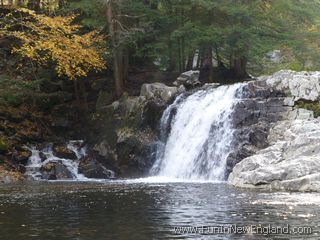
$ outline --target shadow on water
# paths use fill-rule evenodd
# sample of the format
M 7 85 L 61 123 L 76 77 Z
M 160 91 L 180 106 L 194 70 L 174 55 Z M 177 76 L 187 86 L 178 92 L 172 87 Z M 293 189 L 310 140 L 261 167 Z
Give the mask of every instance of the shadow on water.
M 23 185 L 6 185 L 0 187 L 0 239 L 137 239 L 141 240 L 148 239 L 266 239 L 318 239 L 317 234 L 320 217 L 320 194 L 295 194 L 258 192 L 234 189 L 224 184 L 204 183 L 162 183 L 124 182 L 118 181 L 116 182 L 100 182 L 92 183 L 70 182 L 48 182 Z M 312 226 L 314 234 L 306 236 L 296 235 L 283 235 L 269 236 L 248 234 L 242 235 L 227 234 L 221 235 L 175 234 L 174 227 L 183 226 L 227 226 L 232 224 L 246 226 L 257 224 L 281 226 L 288 224 L 292 226 Z

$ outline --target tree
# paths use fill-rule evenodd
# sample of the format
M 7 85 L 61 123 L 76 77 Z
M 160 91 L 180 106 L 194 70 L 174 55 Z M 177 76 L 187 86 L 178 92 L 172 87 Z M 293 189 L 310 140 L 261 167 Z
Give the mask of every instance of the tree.
M 50 17 L 35 13 L 34 11 L 23 8 L 19 8 L 14 10 L 4 16 L 0 23 L 1 26 L 0 35 L 7 38 L 14 38 L 20 42 L 17 46 L 13 48 L 12 52 L 20 56 L 22 61 L 26 59 L 31 61 L 38 66 L 45 67 L 55 66 L 55 70 L 58 76 L 64 76 L 74 81 L 75 85 L 76 98 L 79 99 L 78 80 L 87 76 L 90 71 L 102 71 L 106 66 L 103 56 L 106 50 L 102 47 L 105 40 L 95 31 L 90 32 L 83 34 L 78 34 L 81 26 L 72 24 L 75 15 L 61 17 L 63 16 Z
M 109 37 L 111 42 L 113 58 L 114 73 L 116 92 L 117 97 L 121 97 L 123 93 L 124 89 L 124 82 L 121 71 L 121 62 L 122 64 L 121 57 L 121 51 L 119 41 L 120 41 L 119 36 L 119 32 L 117 29 L 119 24 L 122 24 L 117 21 L 116 20 L 114 16 L 115 15 L 114 11 L 113 2 L 112 0 L 106 0 L 106 15 L 108 26 L 109 33 Z
M 129 67 L 141 68 L 146 67 L 157 69 L 180 72 L 194 68 L 207 69 L 209 81 L 214 81 L 213 66 L 217 62 L 217 67 L 235 78 L 246 78 L 252 69 L 263 69 L 263 60 L 266 53 L 276 49 L 289 49 L 298 61 L 305 62 L 309 59 L 317 59 L 319 55 L 316 44 L 319 35 L 317 19 L 320 8 L 319 0 L 280 0 L 274 1 L 264 0 L 127 0 L 72 0 L 68 2 L 70 9 L 80 14 L 77 19 L 90 30 L 99 29 L 107 36 L 111 54 L 109 59 L 114 75 L 117 97 L 121 96 L 124 89 Z M 104 3 L 103 8 L 100 3 Z

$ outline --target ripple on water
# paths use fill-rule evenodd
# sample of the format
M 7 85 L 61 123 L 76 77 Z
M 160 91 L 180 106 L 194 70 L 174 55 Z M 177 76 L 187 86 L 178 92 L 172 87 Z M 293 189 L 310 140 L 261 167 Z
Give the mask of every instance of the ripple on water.
M 267 239 L 263 236 L 245 235 L 236 236 L 232 235 L 203 236 L 197 235 L 175 235 L 173 228 L 180 225 L 201 226 L 205 225 L 214 226 L 236 224 L 240 226 L 255 224 L 272 224 L 278 226 L 289 224 L 293 226 L 306 225 L 313 227 L 317 235 L 320 223 L 320 195 L 311 193 L 278 193 L 236 189 L 225 184 L 205 182 L 198 183 L 194 182 L 159 181 L 159 179 L 141 179 L 128 181 L 80 182 L 72 182 L 42 183 L 22 185 L 0 186 L 0 236 L 4 239 L 48 239 L 52 240 L 69 239 L 149 239 L 172 239 L 176 238 L 203 239 L 251 239 L 256 240 Z M 301 239 L 301 236 L 289 235 L 278 239 Z

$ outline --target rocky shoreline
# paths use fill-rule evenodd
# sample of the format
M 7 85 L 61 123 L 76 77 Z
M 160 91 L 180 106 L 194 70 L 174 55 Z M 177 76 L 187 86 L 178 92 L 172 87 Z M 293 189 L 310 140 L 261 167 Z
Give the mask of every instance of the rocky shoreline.
M 320 169 L 320 122 L 319 118 L 315 118 L 316 112 L 300 108 L 299 101 L 308 102 L 314 106 L 319 105 L 320 95 L 320 72 L 306 72 L 280 71 L 271 76 L 260 77 L 257 81 L 247 84 L 253 86 L 254 89 L 262 87 L 272 93 L 277 92 L 283 95 L 282 101 L 278 102 L 276 108 L 279 110 L 274 110 L 279 119 L 271 124 L 266 140 L 266 146 L 253 155 L 246 158 L 242 159 L 240 163 L 236 164 L 228 179 L 229 183 L 237 187 L 258 188 L 286 191 L 320 191 L 319 183 Z

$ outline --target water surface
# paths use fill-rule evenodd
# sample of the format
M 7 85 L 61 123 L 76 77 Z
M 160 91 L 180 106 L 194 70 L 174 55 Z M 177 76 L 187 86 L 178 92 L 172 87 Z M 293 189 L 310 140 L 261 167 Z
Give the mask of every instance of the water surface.
M 40 182 L 17 185 L 0 185 L 0 239 L 89 239 L 135 239 L 139 240 L 162 239 L 307 239 L 319 239 L 320 209 L 320 194 L 306 193 L 274 193 L 258 191 L 238 190 L 223 183 L 171 182 L 160 182 L 148 180 L 101 182 Z M 297 234 L 267 236 L 252 234 L 221 234 L 208 235 L 204 233 L 188 234 L 178 234 L 174 231 L 174 227 L 185 226 L 227 226 L 235 223 L 240 226 L 248 226 L 252 224 L 283 226 L 307 226 L 312 227 L 313 235 L 301 235 Z

